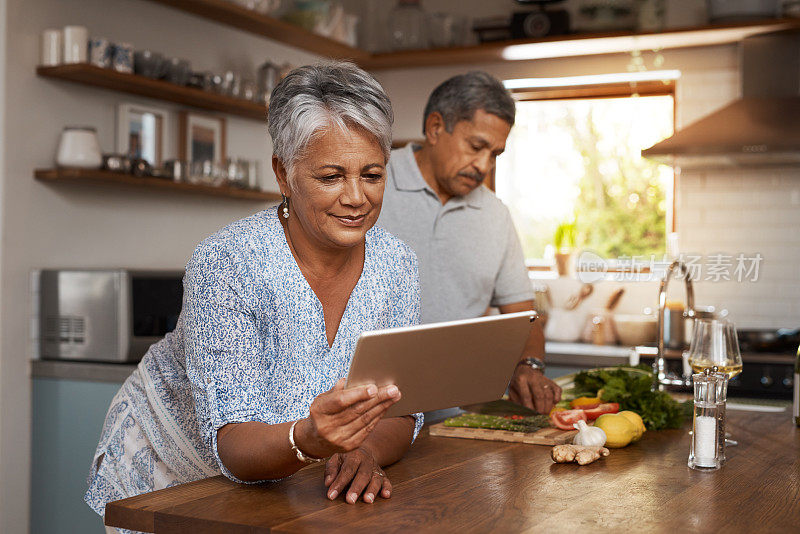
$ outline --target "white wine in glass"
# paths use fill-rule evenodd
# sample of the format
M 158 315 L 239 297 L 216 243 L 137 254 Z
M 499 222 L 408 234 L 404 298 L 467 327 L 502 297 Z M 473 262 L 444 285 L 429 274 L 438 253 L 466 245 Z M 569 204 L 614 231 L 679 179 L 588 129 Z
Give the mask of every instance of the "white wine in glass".
M 730 380 L 742 372 L 742 361 L 738 343 L 737 333 L 734 325 L 730 322 L 711 319 L 696 319 L 693 337 L 690 348 L 688 359 L 689 364 L 694 372 L 702 372 L 715 366 L 717 367 L 718 372 L 727 374 Z
M 706 369 L 710 369 L 716 365 L 718 372 L 727 374 L 730 380 L 742 372 L 742 363 L 737 364 L 731 361 L 724 364 L 715 363 L 707 360 L 690 361 L 690 366 L 695 373 L 701 373 Z

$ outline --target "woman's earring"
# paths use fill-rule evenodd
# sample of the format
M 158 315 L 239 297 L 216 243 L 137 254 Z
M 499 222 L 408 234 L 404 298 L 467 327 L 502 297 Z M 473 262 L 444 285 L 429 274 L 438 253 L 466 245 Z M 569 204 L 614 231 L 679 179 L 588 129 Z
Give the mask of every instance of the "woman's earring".
M 284 218 L 287 219 L 289 218 L 289 211 L 288 204 L 289 200 L 286 196 L 282 194 L 282 198 L 283 200 L 282 204 L 283 208 L 282 209 L 282 213 Z

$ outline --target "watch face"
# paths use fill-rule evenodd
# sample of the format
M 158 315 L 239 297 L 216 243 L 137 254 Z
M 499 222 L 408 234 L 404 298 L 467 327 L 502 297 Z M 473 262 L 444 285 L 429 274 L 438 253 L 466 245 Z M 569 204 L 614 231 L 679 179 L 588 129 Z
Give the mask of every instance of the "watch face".
M 525 361 L 528 365 L 535 369 L 543 370 L 545 367 L 545 363 L 541 359 L 535 358 L 526 358 Z

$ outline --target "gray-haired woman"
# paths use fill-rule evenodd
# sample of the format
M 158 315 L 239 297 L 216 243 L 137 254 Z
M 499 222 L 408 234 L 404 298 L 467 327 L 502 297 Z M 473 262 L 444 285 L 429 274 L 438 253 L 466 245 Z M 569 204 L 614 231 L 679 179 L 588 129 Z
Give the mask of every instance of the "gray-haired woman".
M 350 63 L 330 63 L 293 70 L 272 92 L 268 126 L 274 145 L 273 166 L 284 200 L 280 205 L 234 223 L 200 243 L 186 266 L 183 309 L 176 329 L 152 347 L 111 403 L 92 467 L 85 501 L 101 515 L 109 501 L 221 473 L 236 481 L 274 480 L 289 476 L 308 463 L 328 458 L 324 480 L 330 500 L 344 494 L 347 503 L 391 496 L 391 483 L 380 468 L 403 457 L 422 424 L 421 415 L 384 419 L 381 415 L 401 397 L 396 386 L 343 388 L 357 337 L 364 330 L 414 325 L 419 319 L 419 293 L 416 257 L 405 244 L 374 225 L 381 207 L 393 116 L 388 98 L 376 80 Z

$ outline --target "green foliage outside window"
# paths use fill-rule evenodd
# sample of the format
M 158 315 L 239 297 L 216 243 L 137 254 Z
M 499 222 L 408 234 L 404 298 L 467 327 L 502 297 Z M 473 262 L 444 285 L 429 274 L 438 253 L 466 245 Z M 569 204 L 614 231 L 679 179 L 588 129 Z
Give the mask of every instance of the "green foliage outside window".
M 572 132 L 575 148 L 581 155 L 585 172 L 578 182 L 579 192 L 575 202 L 576 231 L 583 247 L 607 258 L 658 255 L 664 254 L 666 246 L 666 193 L 659 171 L 658 164 L 640 157 L 639 150 L 630 138 L 630 131 L 605 132 L 597 123 L 594 110 L 590 110 L 586 116 L 579 116 L 575 113 L 567 113 L 564 124 Z M 617 142 L 605 142 L 612 133 L 619 136 Z
M 663 255 L 666 247 L 666 218 L 669 188 L 672 182 L 671 169 L 642 158 L 639 151 L 673 134 L 673 98 L 668 96 L 519 102 L 517 108 L 517 120 L 508 140 L 506 154 L 498 160 L 497 193 L 510 209 L 527 258 L 542 258 L 547 245 L 553 245 L 558 225 L 573 221 L 577 248 L 590 250 L 606 258 Z

